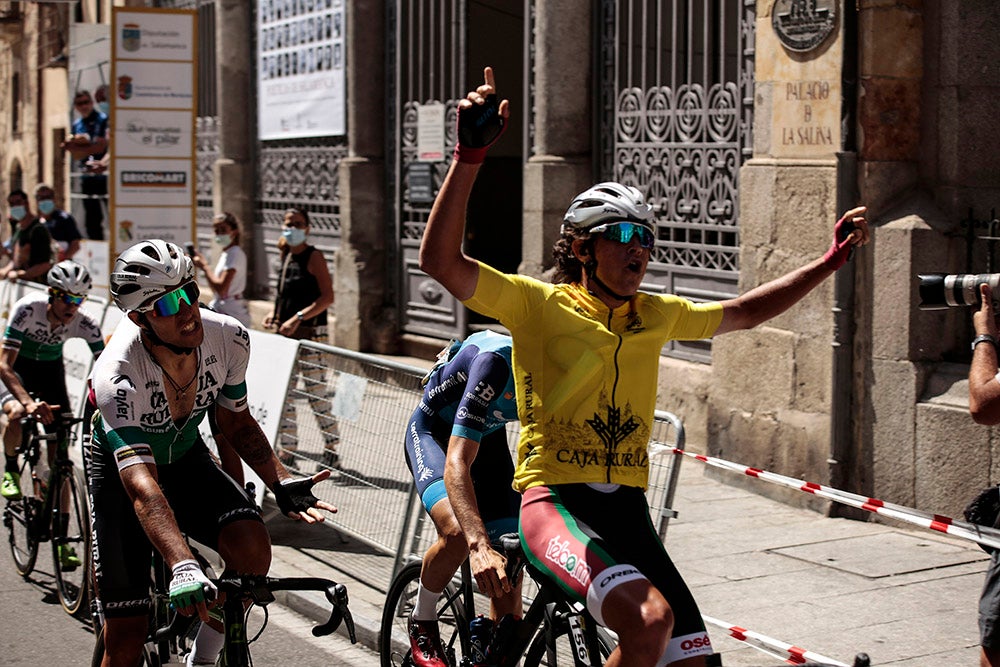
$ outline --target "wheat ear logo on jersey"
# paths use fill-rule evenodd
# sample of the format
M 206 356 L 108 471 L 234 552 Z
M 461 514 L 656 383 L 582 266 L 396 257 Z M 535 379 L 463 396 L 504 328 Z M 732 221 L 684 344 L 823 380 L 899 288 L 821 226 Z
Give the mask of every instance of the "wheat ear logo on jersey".
M 622 422 L 621 408 L 607 405 L 607 419 L 602 418 L 599 414 L 595 412 L 593 418 L 586 421 L 605 445 L 610 455 L 614 455 L 617 448 L 627 437 L 637 429 L 639 425 L 634 416 L 629 416 L 627 420 Z
M 561 536 L 557 535 L 549 541 L 545 554 L 545 558 L 554 563 L 564 570 L 575 580 L 584 586 L 590 585 L 591 569 L 580 556 L 570 551 L 570 540 L 561 541 Z

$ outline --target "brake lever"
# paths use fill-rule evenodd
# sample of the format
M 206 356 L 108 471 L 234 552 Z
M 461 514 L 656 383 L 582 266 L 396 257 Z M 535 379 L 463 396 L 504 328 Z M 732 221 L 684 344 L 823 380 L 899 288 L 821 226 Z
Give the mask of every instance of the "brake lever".
M 346 587 L 342 584 L 335 584 L 324 591 L 328 600 L 333 606 L 330 618 L 327 622 L 312 629 L 313 635 L 317 637 L 331 634 L 340 626 L 341 622 L 345 623 L 351 643 L 357 643 L 355 626 L 352 615 L 348 606 L 348 595 Z

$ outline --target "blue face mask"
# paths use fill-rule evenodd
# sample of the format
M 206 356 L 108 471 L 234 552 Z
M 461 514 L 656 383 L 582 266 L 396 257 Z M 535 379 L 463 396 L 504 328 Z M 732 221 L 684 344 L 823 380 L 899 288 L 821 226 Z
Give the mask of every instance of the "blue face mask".
M 285 228 L 282 233 L 283 236 L 290 246 L 297 246 L 303 243 L 306 238 L 306 234 L 305 230 L 297 228 Z
M 54 201 L 50 199 L 44 199 L 38 201 L 38 207 L 40 212 L 45 215 L 48 215 L 55 211 L 56 207 Z
M 10 214 L 13 219 L 18 221 L 24 218 L 27 214 L 27 210 L 25 206 L 10 206 Z
M 102 114 L 108 115 L 110 110 L 110 106 L 108 102 L 97 102 L 97 108 Z

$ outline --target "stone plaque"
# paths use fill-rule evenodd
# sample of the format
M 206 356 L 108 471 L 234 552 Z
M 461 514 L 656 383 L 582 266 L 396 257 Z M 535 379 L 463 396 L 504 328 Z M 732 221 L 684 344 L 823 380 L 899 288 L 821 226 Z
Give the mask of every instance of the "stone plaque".
M 776 0 L 772 12 L 772 25 L 782 44 L 791 51 L 806 52 L 818 47 L 836 29 L 838 0 Z

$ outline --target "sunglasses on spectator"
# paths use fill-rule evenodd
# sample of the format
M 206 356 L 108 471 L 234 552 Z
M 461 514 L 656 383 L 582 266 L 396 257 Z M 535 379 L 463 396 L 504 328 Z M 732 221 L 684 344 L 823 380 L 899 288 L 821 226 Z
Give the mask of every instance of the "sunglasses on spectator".
M 655 236 L 647 227 L 640 224 L 624 221 L 619 222 L 607 223 L 595 226 L 589 230 L 592 234 L 600 234 L 603 238 L 625 244 L 629 243 L 637 234 L 640 246 L 645 249 L 650 249 L 654 247 L 655 241 Z
M 49 291 L 52 297 L 61 301 L 67 305 L 80 305 L 87 299 L 86 295 L 81 296 L 68 293 L 58 289 L 50 288 Z
M 192 307 L 197 307 L 200 290 L 195 282 L 191 281 L 162 296 L 149 305 L 138 309 L 138 312 L 142 312 L 155 311 L 158 316 L 165 317 L 176 315 L 180 310 L 182 301 Z

